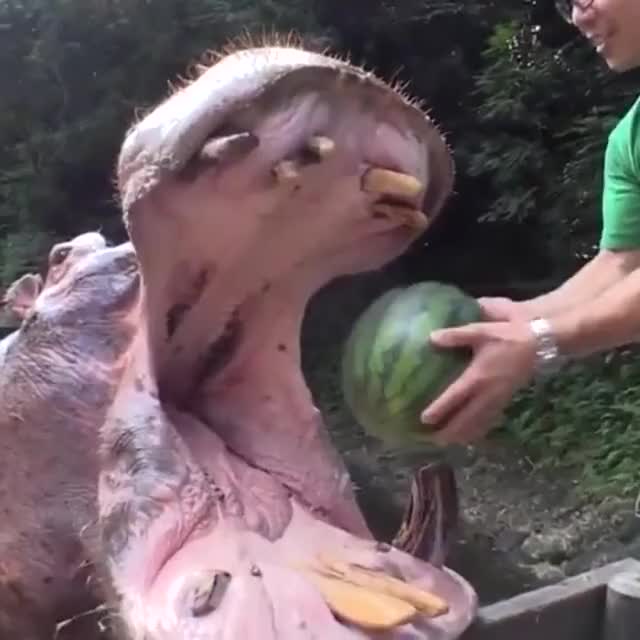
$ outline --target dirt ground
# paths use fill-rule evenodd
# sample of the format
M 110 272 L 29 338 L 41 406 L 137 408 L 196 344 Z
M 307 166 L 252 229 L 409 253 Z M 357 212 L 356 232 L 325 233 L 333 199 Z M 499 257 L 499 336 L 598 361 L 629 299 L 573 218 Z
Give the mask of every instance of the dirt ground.
M 577 497 L 572 477 L 551 477 L 535 470 L 527 460 L 512 450 L 494 447 L 441 452 L 442 457 L 451 460 L 456 470 L 460 495 L 462 520 L 456 544 L 447 564 L 466 577 L 476 589 L 483 604 L 494 602 L 542 585 L 554 583 L 566 577 L 627 556 L 640 558 L 640 519 L 634 517 L 632 503 L 611 499 L 603 504 L 592 505 Z M 387 539 L 394 534 L 408 496 L 411 472 L 429 456 L 384 455 L 365 446 L 347 451 L 345 455 L 359 490 L 359 499 L 375 531 Z

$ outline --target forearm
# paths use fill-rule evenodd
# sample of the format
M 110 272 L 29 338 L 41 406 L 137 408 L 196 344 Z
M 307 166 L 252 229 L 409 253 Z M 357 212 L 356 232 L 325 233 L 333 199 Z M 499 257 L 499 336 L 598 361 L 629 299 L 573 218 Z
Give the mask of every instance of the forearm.
M 597 298 L 585 301 L 581 305 L 556 315 L 551 315 L 549 319 L 561 352 L 571 357 L 583 356 L 635 342 L 640 338 L 640 267 L 624 278 L 618 283 L 610 287 Z
M 530 317 L 541 316 L 545 317 L 561 313 L 580 305 L 588 303 L 619 282 L 636 269 L 640 267 L 640 250 L 615 252 L 611 251 L 601 251 L 568 280 L 556 289 L 548 293 L 520 303 Z

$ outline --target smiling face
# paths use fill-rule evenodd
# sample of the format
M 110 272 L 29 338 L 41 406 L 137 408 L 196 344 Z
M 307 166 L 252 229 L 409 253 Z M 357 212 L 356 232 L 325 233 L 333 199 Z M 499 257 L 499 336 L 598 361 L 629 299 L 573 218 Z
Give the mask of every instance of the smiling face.
M 622 72 L 640 66 L 640 2 L 636 0 L 593 0 L 593 2 L 573 2 L 572 22 L 596 49 L 597 53 L 603 58 L 612 70 Z

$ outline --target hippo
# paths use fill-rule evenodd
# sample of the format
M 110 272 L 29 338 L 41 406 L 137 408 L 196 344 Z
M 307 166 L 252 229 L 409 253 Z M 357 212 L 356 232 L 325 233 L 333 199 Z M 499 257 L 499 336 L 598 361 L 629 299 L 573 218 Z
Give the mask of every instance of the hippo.
M 111 406 L 100 428 L 98 502 L 102 552 L 128 636 L 134 640 L 301 639 L 352 640 L 366 638 L 449 640 L 460 636 L 476 615 L 476 595 L 470 584 L 443 565 L 375 540 L 357 503 L 345 464 L 334 447 L 301 370 L 300 331 L 307 302 L 320 288 L 336 278 L 378 269 L 404 252 L 440 214 L 453 187 L 454 168 L 451 151 L 435 124 L 415 102 L 371 73 L 337 57 L 296 46 L 264 43 L 225 51 L 130 127 L 125 135 L 117 162 L 117 189 L 125 225 L 139 261 L 143 315 Z
M 0 372 L 3 462 L 1 476 L 0 508 L 8 524 L 0 538 L 0 637 L 7 640 L 71 639 L 98 638 L 95 614 L 99 622 L 109 616 L 100 604 L 111 597 L 108 577 L 101 573 L 102 552 L 97 535 L 97 432 L 123 369 L 118 361 L 125 357 L 139 319 L 137 268 L 131 243 L 110 250 L 101 234 L 87 233 L 53 247 L 50 253 L 46 281 L 38 274 L 24 274 L 8 288 L 2 300 L 6 312 L 25 323 L 0 342 L 0 353 L 9 355 Z M 411 497 L 395 544 L 441 563 L 457 520 L 457 495 L 452 471 L 445 466 L 431 464 L 413 478 Z M 52 413 L 50 405 L 58 399 L 63 400 Z M 108 626 L 118 628 L 112 619 Z
M 25 274 L 9 287 L 2 300 L 7 308 L 22 324 L 0 342 L 0 451 L 0 512 L 4 523 L 0 531 L 0 637 L 7 640 L 53 639 L 56 622 L 89 609 L 104 600 L 98 572 L 93 570 L 94 563 L 99 563 L 101 543 L 97 534 L 98 428 L 114 396 L 124 363 L 123 359 L 134 336 L 139 303 L 139 278 L 136 254 L 130 242 L 111 248 L 99 233 L 89 232 L 55 245 L 50 252 L 47 278 L 43 281 L 39 274 Z
M 478 600 L 471 585 L 444 565 L 457 514 L 455 479 L 447 465 L 429 465 L 416 474 L 403 524 L 391 544 L 376 541 L 357 503 L 347 469 L 333 444 L 300 368 L 300 327 L 309 298 L 332 279 L 379 268 L 405 251 L 440 213 L 452 189 L 454 172 L 450 151 L 431 119 L 397 88 L 338 58 L 297 47 L 268 44 L 227 51 L 132 126 L 125 136 L 117 164 L 117 189 L 130 241 L 110 248 L 101 234 L 91 231 L 52 248 L 45 279 L 30 274 L 8 291 L 5 298 L 22 325 L 0 344 L 0 448 L 0 509 L 8 526 L 0 534 L 0 638 L 42 640 L 54 637 L 56 624 L 106 602 L 117 640 L 368 638 L 455 640 L 473 622 Z

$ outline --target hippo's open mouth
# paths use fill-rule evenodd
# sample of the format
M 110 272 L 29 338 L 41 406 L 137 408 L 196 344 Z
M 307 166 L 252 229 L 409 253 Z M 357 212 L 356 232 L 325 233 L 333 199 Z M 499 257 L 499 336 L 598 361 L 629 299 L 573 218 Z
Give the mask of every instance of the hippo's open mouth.
M 456 575 L 373 541 L 353 496 L 347 471 L 331 445 L 300 370 L 300 329 L 305 306 L 314 292 L 336 276 L 376 268 L 402 253 L 440 210 L 452 186 L 453 171 L 447 148 L 431 121 L 393 89 L 360 70 L 330 58 L 288 47 L 243 50 L 225 57 L 134 126 L 124 143 L 119 164 L 119 188 L 129 231 L 140 261 L 144 291 L 144 322 L 112 411 L 102 431 L 101 520 L 114 582 L 123 599 L 123 616 L 134 638 L 254 639 L 289 638 L 363 638 L 385 627 L 393 638 L 457 638 L 475 614 L 475 595 Z M 345 591 L 338 574 L 355 566 L 368 586 L 381 579 L 406 593 L 404 598 L 378 595 L 364 587 Z M 435 613 L 424 589 L 444 599 L 448 609 Z M 311 569 L 322 562 L 328 574 Z

